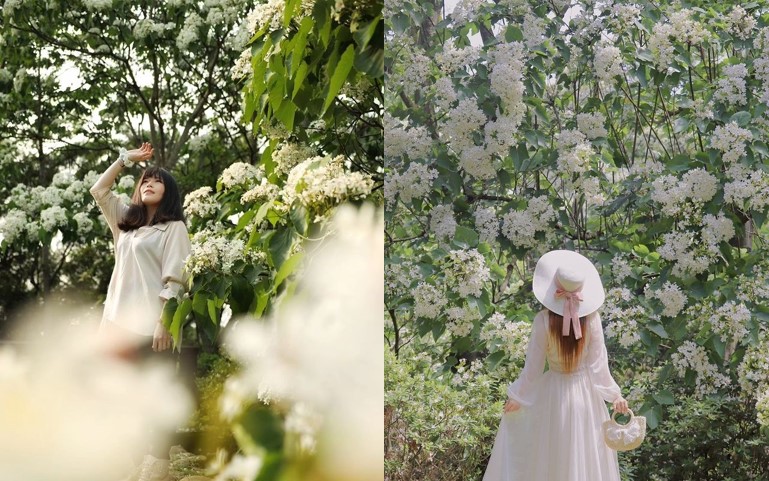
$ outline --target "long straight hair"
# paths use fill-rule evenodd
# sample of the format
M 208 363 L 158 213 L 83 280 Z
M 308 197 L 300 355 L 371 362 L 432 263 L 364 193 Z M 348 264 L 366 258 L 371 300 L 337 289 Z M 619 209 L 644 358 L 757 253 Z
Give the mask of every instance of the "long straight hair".
M 146 169 L 136 184 L 129 208 L 123 219 L 118 223 L 118 227 L 124 231 L 134 230 L 146 225 L 154 225 L 160 223 L 172 221 L 185 221 L 179 190 L 176 182 L 171 174 L 162 168 L 154 166 Z M 147 223 L 148 212 L 141 199 L 141 186 L 145 178 L 157 179 L 164 184 L 164 193 L 160 203 L 152 219 Z
M 563 361 L 566 372 L 570 372 L 574 370 L 582 353 L 584 345 L 585 338 L 587 331 L 586 327 L 587 319 L 586 315 L 580 318 L 580 323 L 583 335 L 580 339 L 576 339 L 573 326 L 570 322 L 568 336 L 562 336 L 563 316 L 557 314 L 549 310 L 549 332 L 558 347 L 561 358 Z

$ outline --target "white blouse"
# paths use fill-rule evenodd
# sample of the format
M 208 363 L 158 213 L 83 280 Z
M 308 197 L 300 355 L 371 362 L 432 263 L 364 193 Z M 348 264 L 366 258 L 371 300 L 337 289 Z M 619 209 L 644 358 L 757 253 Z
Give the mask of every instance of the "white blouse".
M 531 406 L 533 401 L 534 385 L 543 374 L 546 359 L 550 370 L 563 372 L 563 367 L 556 342 L 550 342 L 548 310 L 538 312 L 533 322 L 532 331 L 527 351 L 524 368 L 516 381 L 508 385 L 507 391 L 508 397 L 516 401 L 523 406 Z M 600 317 L 597 312 L 589 315 L 587 319 L 587 329 L 588 333 L 585 339 L 586 345 L 574 370 L 575 374 L 585 372 L 589 375 L 591 382 L 604 400 L 611 403 L 622 395 L 619 387 L 611 375 L 608 365 L 608 359 Z
M 183 267 L 192 247 L 184 221 L 175 221 L 142 227 L 129 231 L 121 231 L 117 225 L 129 208 L 113 194 L 109 187 L 99 189 L 92 188 L 91 192 L 107 221 L 112 232 L 115 248 L 115 265 L 107 293 L 102 323 L 111 322 L 125 329 L 141 335 L 152 336 L 166 300 L 180 295 L 185 289 L 187 277 Z

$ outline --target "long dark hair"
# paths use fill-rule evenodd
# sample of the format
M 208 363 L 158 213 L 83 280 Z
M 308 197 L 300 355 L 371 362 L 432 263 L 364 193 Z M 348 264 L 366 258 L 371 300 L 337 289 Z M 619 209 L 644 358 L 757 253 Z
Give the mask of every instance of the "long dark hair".
M 176 182 L 169 172 L 162 168 L 155 166 L 146 169 L 136 184 L 129 208 L 123 219 L 118 223 L 118 227 L 125 232 L 137 229 L 147 224 L 147 210 L 141 199 L 141 186 L 144 178 L 155 178 L 164 184 L 164 193 L 160 203 L 149 225 L 172 221 L 185 221 L 179 190 Z
M 549 310 L 549 330 L 552 337 L 558 346 L 564 365 L 566 372 L 572 372 L 577 363 L 583 350 L 585 335 L 587 334 L 586 323 L 587 319 L 585 315 L 579 319 L 583 335 L 579 340 L 576 337 L 573 325 L 569 324 L 569 336 L 562 336 L 563 316 L 557 314 Z

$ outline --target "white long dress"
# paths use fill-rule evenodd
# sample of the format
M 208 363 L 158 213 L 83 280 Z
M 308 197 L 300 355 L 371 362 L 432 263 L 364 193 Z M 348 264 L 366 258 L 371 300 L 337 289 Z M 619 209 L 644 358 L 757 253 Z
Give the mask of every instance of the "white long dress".
M 607 447 L 602 436 L 602 422 L 610 418 L 606 402 L 612 402 L 620 396 L 620 390 L 610 373 L 600 318 L 597 312 L 588 316 L 583 350 L 574 371 L 566 373 L 557 346 L 549 333 L 548 311 L 544 310 L 535 316 L 524 368 L 519 378 L 508 386 L 508 396 L 521 404 L 521 410 L 503 414 L 483 481 L 620 481 L 617 453 Z M 550 370 L 544 372 L 546 359 Z

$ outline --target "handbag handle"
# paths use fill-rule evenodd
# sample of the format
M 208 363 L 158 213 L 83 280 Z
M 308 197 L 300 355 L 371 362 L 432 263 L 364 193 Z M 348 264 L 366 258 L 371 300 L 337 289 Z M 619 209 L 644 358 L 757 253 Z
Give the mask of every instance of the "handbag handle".
M 625 424 L 629 424 L 635 416 L 634 415 L 633 411 L 630 409 L 628 409 L 629 414 L 630 416 L 630 420 Z M 619 425 L 616 420 L 616 416 L 620 413 L 618 411 L 614 411 L 613 415 L 612 416 L 612 421 L 617 424 Z

